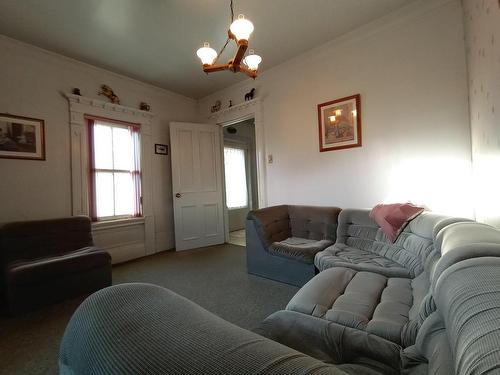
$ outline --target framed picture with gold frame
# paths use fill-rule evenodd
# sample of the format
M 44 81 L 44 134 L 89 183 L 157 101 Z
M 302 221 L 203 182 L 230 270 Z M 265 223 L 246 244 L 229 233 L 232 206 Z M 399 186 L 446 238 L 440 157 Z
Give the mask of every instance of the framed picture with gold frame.
M 323 103 L 318 105 L 319 148 L 321 152 L 351 148 L 356 147 L 361 147 L 362 143 L 361 114 L 361 105 L 360 94 L 350 96 Z
M 45 160 L 45 147 L 44 120 L 7 114 L 0 114 L 0 158 L 39 160 Z

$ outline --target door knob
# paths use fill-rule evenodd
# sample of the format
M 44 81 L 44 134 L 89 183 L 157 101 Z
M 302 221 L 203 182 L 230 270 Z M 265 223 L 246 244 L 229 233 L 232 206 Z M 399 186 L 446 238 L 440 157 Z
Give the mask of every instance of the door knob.
M 175 196 L 176 198 L 180 198 L 181 196 L 181 194 L 180 193 L 176 193 Z

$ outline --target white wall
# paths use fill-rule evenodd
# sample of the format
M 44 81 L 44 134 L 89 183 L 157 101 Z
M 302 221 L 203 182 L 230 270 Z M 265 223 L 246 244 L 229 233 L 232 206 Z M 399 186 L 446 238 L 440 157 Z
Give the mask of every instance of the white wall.
M 200 120 L 207 119 L 211 105 L 218 99 L 225 103 L 232 99 L 234 104 L 242 103 L 244 93 L 254 86 L 262 103 L 265 132 L 266 153 L 274 155 L 274 163 L 267 165 L 267 189 L 269 205 L 284 203 L 298 204 L 337 205 L 341 207 L 370 207 L 381 201 L 411 201 L 424 204 L 436 211 L 454 215 L 473 216 L 471 197 L 471 154 L 462 9 L 459 1 L 433 1 L 417 1 L 408 7 L 265 72 L 255 82 L 248 80 L 199 101 Z M 363 147 L 345 150 L 320 153 L 318 143 L 317 104 L 357 93 L 361 93 Z
M 63 57 L 5 37 L 0 36 L 0 113 L 8 113 L 44 119 L 46 128 L 46 161 L 33 161 L 0 159 L 0 222 L 71 216 L 71 194 L 69 112 L 68 102 L 61 94 L 70 92 L 73 87 L 79 87 L 83 95 L 103 99 L 97 95 L 100 84 L 109 84 L 120 97 L 123 105 L 137 107 L 142 100 L 149 103 L 156 115 L 152 122 L 153 130 L 153 143 L 169 144 L 169 121 L 194 121 L 197 116 L 197 104 L 195 100 Z M 153 195 L 156 232 L 156 250 L 164 250 L 173 247 L 173 216 L 171 188 L 170 156 L 154 155 L 154 150 L 149 150 L 153 155 Z
M 500 227 L 500 2 L 493 0 L 480 1 L 474 0 L 464 0 L 464 13 L 469 81 L 470 112 L 475 190 L 476 219 L 481 221 Z

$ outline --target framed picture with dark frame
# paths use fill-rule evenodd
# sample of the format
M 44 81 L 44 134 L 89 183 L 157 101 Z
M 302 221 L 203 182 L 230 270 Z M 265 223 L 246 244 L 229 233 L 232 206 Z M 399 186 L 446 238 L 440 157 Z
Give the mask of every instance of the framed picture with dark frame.
M 155 144 L 155 154 L 166 155 L 168 155 L 168 145 L 160 144 Z
M 0 114 L 0 158 L 39 160 L 45 160 L 45 147 L 44 120 L 7 114 Z
M 350 96 L 323 103 L 318 105 L 319 148 L 321 152 L 351 148 L 356 147 L 361 147 L 362 143 L 361 114 L 361 105 L 360 94 Z

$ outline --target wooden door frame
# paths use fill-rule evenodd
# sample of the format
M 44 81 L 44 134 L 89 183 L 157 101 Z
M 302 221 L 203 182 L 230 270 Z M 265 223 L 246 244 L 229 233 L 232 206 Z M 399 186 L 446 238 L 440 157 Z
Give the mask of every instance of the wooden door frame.
M 267 207 L 267 182 L 265 138 L 265 132 L 260 99 L 257 98 L 228 108 L 212 114 L 207 119 L 210 123 L 219 125 L 221 137 L 221 151 L 223 161 L 224 144 L 223 139 L 223 127 L 231 125 L 253 118 L 254 120 L 257 180 L 258 207 L 261 208 Z M 223 172 L 223 193 L 224 215 L 224 221 L 225 241 L 229 241 L 229 230 L 228 215 L 225 197 L 225 177 Z

